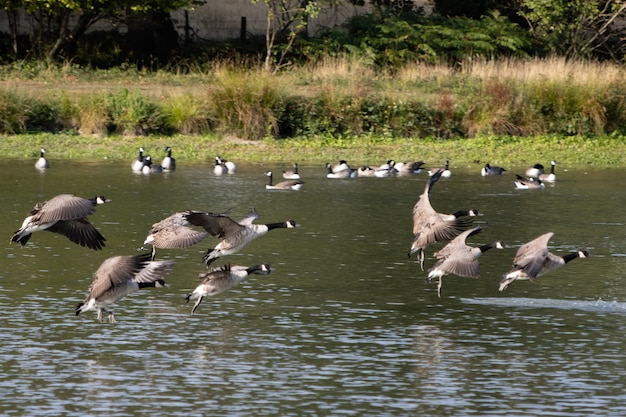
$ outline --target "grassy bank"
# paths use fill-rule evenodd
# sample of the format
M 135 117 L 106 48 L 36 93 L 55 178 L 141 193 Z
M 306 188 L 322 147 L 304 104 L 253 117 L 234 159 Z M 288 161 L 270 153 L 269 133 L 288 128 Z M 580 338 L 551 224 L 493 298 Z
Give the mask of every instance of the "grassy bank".
M 159 72 L 149 73 L 127 70 L 91 71 L 70 65 L 60 67 L 0 68 L 0 135 L 39 132 L 77 132 L 84 136 L 136 135 L 230 135 L 249 140 L 261 140 L 265 138 L 324 137 L 342 138 L 367 135 L 389 138 L 469 138 L 494 135 L 529 136 L 573 136 L 596 137 L 626 134 L 626 81 L 621 68 L 609 64 L 589 62 L 574 62 L 559 58 L 519 60 L 473 61 L 457 67 L 416 63 L 391 70 L 381 70 L 362 60 L 329 58 L 299 66 L 293 66 L 277 74 L 269 74 L 261 69 L 245 69 L 215 63 L 213 67 L 199 69 L 194 73 Z
M 471 166 L 477 160 L 501 165 L 516 166 L 540 162 L 547 164 L 552 158 L 567 166 L 621 167 L 626 165 L 626 140 L 622 137 L 587 138 L 569 137 L 539 137 L 527 138 L 504 136 L 488 136 L 469 139 L 386 139 L 362 136 L 342 139 L 331 138 L 249 141 L 234 138 L 211 136 L 136 137 L 111 136 L 102 138 L 78 136 L 40 134 L 36 135 L 17 135 L 0 137 L 0 153 L 4 158 L 25 159 L 35 159 L 41 147 L 46 147 L 49 159 L 97 160 L 108 159 L 127 163 L 135 157 L 140 146 L 158 162 L 163 156 L 165 146 L 172 146 L 174 155 L 181 163 L 211 161 L 217 153 L 229 159 L 254 163 L 282 163 L 321 164 L 345 158 L 355 164 L 379 164 L 391 158 L 399 161 L 410 160 L 423 160 L 430 164 L 439 165 L 446 159 L 453 161 L 455 166 Z

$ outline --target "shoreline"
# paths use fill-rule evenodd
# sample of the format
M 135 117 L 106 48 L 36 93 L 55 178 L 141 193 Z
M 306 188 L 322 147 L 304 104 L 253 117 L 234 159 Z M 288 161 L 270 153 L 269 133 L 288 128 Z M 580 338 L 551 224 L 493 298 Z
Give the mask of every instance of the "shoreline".
M 496 136 L 472 138 L 440 139 L 422 138 L 406 139 L 402 138 L 394 139 L 365 136 L 348 138 L 303 138 L 254 141 L 228 137 L 188 136 L 156 137 L 152 136 L 138 137 L 111 136 L 98 138 L 73 135 L 36 134 L 0 137 L 0 153 L 3 159 L 29 160 L 37 158 L 42 147 L 47 149 L 46 157 L 52 160 L 71 160 L 90 161 L 111 160 L 129 161 L 136 157 L 139 147 L 144 147 L 146 155 L 151 155 L 155 161 L 160 161 L 165 155 L 165 146 L 172 146 L 174 158 L 182 162 L 205 162 L 213 159 L 216 154 L 230 159 L 255 163 L 291 163 L 295 161 L 304 165 L 314 165 L 344 159 L 360 164 L 380 165 L 390 159 L 401 161 L 421 160 L 434 165 L 443 164 L 447 158 L 456 165 L 474 166 L 485 163 L 514 166 L 539 162 L 547 164 L 553 159 L 567 166 L 626 167 L 626 137 L 587 138 L 575 137 L 535 137 L 529 138 Z

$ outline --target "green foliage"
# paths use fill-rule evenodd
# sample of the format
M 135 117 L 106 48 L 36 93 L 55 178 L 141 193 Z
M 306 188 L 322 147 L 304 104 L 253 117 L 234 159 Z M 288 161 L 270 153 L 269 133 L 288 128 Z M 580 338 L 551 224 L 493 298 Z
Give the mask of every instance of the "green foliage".
M 612 0 L 586 1 L 552 0 L 524 0 L 518 14 L 524 17 L 530 26 L 530 33 L 543 48 L 551 53 L 555 53 L 572 58 L 589 58 L 595 55 L 604 56 L 619 60 L 626 56 L 626 49 L 622 41 L 624 33 L 623 26 L 623 21 L 626 16 L 626 3 Z
M 230 133 L 246 139 L 259 140 L 268 135 L 273 136 L 278 135 L 278 124 L 276 115 L 281 113 L 284 105 L 282 88 L 271 75 L 262 73 L 249 73 L 226 71 L 217 73 L 216 82 L 208 91 L 208 95 L 213 116 L 213 121 L 217 130 L 223 133 Z
M 156 133 L 162 130 L 163 126 L 159 110 L 157 105 L 149 100 L 139 92 L 123 89 L 117 92 L 111 93 L 107 96 L 105 105 L 108 111 L 110 118 L 110 123 L 109 130 L 118 133 L 122 133 L 128 135 L 140 135 Z
M 17 94 L 12 92 L 0 90 L 0 134 L 10 134 L 23 133 L 26 129 L 26 125 L 27 117 L 25 113 L 25 104 L 23 99 Z
M 162 113 L 167 125 L 175 131 L 184 134 L 199 134 L 206 133 L 209 128 L 208 117 L 209 117 L 206 105 L 197 98 L 190 95 L 185 94 L 172 97 L 163 104 L 162 109 Z
M 464 17 L 444 18 L 436 15 L 422 19 L 416 23 L 396 18 L 385 18 L 381 20 L 373 15 L 354 16 L 342 29 L 332 31 L 329 36 L 351 53 L 359 56 L 372 57 L 378 65 L 392 67 L 419 60 L 433 62 L 444 61 L 457 62 L 478 57 L 509 56 L 527 56 L 530 43 L 527 34 L 516 24 L 496 13 L 477 20 Z M 309 43 L 308 49 L 313 50 Z

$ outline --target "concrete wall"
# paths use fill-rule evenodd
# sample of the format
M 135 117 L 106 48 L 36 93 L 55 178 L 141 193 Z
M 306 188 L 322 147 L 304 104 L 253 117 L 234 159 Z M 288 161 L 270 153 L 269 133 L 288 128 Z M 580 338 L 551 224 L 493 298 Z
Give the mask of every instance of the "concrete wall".
M 248 34 L 265 35 L 267 10 L 262 0 L 257 4 L 252 4 L 251 0 L 209 0 L 203 6 L 188 10 L 182 9 L 172 13 L 175 27 L 184 39 L 186 19 L 191 30 L 190 36 L 205 40 L 220 40 L 239 37 L 241 29 L 241 18 L 246 17 Z M 308 28 L 309 35 L 314 36 L 323 28 L 332 27 L 340 24 L 353 15 L 366 13 L 370 9 L 367 5 L 363 7 L 355 6 L 346 1 L 342 1 L 336 8 L 323 11 L 318 18 L 310 20 Z M 33 26 L 28 15 L 22 14 L 20 21 L 20 33 L 33 33 Z M 7 16 L 4 11 L 0 11 L 0 31 L 5 32 L 9 31 Z M 102 21 L 94 25 L 90 30 L 107 30 L 113 28 L 108 22 Z M 426 5 L 429 0 L 414 0 L 419 5 Z

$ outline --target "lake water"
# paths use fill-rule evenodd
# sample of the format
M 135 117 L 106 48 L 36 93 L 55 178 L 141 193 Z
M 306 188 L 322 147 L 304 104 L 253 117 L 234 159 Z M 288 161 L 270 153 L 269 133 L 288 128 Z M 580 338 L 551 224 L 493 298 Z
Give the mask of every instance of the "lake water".
M 503 177 L 481 178 L 478 167 L 453 167 L 453 178 L 439 180 L 430 196 L 434 208 L 444 213 L 473 207 L 485 214 L 476 220 L 489 226 L 467 242 L 476 245 L 502 239 L 511 247 L 503 250 L 492 250 L 481 256 L 481 279 L 445 277 L 441 299 L 415 260 L 406 256 L 412 240 L 411 211 L 426 182 L 427 175 L 379 179 L 329 180 L 321 166 L 300 166 L 306 185 L 298 192 L 266 191 L 263 172 L 270 167 L 277 173 L 288 167 L 239 164 L 238 174 L 215 178 L 210 163 L 187 166 L 181 161 L 177 172 L 147 176 L 131 174 L 129 161 L 86 163 L 54 161 L 45 174 L 34 169 L 33 162 L 0 161 L 0 229 L 5 237 L 0 247 L 0 326 L 1 342 L 0 414 L 20 416 L 150 415 L 159 416 L 221 415 L 313 416 L 459 416 L 492 415 L 611 416 L 626 415 L 626 263 L 624 170 L 598 170 L 557 166 L 557 183 L 542 190 L 514 190 L 512 169 Z M 189 209 L 220 212 L 230 208 L 232 217 L 243 218 L 254 206 L 261 215 L 258 223 L 296 219 L 301 228 L 276 230 L 252 243 L 239 254 L 219 259 L 214 265 L 270 263 L 274 269 L 269 276 L 254 276 L 228 292 L 205 300 L 192 317 L 184 298 L 197 284 L 197 275 L 206 270 L 200 257 L 218 241 L 212 237 L 187 250 L 159 250 L 156 257 L 177 260 L 166 288 L 141 290 L 113 305 L 118 323 L 98 322 L 93 310 L 76 317 L 73 309 L 86 295 L 94 271 L 109 256 L 137 254 L 151 225 L 174 212 Z M 61 236 L 46 232 L 35 233 L 25 248 L 8 242 L 34 204 L 61 193 L 72 193 L 89 198 L 102 193 L 114 202 L 100 207 L 89 219 L 107 239 L 105 250 L 93 251 L 78 246 Z M 549 248 L 560 255 L 581 248 L 592 254 L 532 282 L 515 282 L 504 292 L 498 292 L 498 283 L 520 245 L 549 230 L 555 233 Z M 434 245 L 427 250 L 426 268 L 435 264 L 431 254 L 443 245 Z

